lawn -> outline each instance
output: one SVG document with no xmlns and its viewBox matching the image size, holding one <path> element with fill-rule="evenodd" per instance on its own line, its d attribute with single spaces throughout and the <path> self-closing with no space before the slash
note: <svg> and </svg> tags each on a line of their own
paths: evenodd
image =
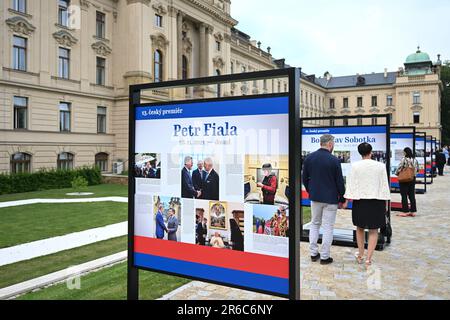
<svg viewBox="0 0 450 320">
<path fill-rule="evenodd" d="M 311 220 L 311 208 L 309 207 L 302 207 L 303 219 L 303 224 L 306 224 L 310 222 Z"/>
<path fill-rule="evenodd" d="M 0 208 L 0 248 L 7 247 L 33 241 L 67 234 L 116 223 L 122 222 L 127 220 L 127 203 L 103 202 L 89 203 L 37 204 Z"/>
<path fill-rule="evenodd" d="M 123 236 L 68 250 L 32 259 L 3 266 L 0 266 L 0 288 L 6 287 L 18 283 L 25 281 L 67 268 L 123 251 L 127 249 L 127 237 Z"/>
<path fill-rule="evenodd" d="M 117 265 L 99 270 L 99 271 L 88 274 L 82 277 L 80 283 L 80 289 L 68 289 L 65 282 L 40 290 L 26 294 L 18 298 L 21 300 L 122 300 L 126 299 L 127 285 L 127 263 L 125 262 Z M 140 271 L 139 277 L 140 287 L 140 299 L 151 300 L 156 299 L 189 282 L 190 281 L 182 278 L 164 275 L 147 271 Z"/>
<path fill-rule="evenodd" d="M 0 202 L 20 200 L 28 199 L 41 198 L 53 198 L 57 199 L 64 198 L 83 198 L 102 197 L 117 196 L 128 197 L 128 187 L 123 185 L 109 184 L 102 184 L 100 185 L 90 186 L 86 188 L 83 192 L 90 192 L 94 193 L 93 195 L 83 196 L 69 196 L 65 194 L 67 193 L 76 192 L 71 188 L 59 189 L 55 189 L 39 191 L 12 194 L 0 195 Z"/>
</svg>

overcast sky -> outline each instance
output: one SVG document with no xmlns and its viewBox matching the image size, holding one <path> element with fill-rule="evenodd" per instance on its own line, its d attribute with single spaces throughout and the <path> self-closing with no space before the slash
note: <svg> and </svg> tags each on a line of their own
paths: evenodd
<svg viewBox="0 0 450 320">
<path fill-rule="evenodd" d="M 404 61 L 408 54 L 415 52 L 419 44 L 422 51 L 427 52 L 433 61 L 437 60 L 437 54 L 440 53 L 443 60 L 450 59 L 450 0 L 275 0 L 232 0 L 231 8 L 233 17 L 239 21 L 237 28 L 251 36 L 253 40 L 262 41 L 262 48 L 272 47 L 272 53 L 275 58 L 286 58 L 286 62 L 293 66 L 301 67 L 304 72 L 319 76 L 328 71 L 335 76 L 360 73 L 383 72 L 385 66 L 390 71 L 397 71 Z"/>
</svg>

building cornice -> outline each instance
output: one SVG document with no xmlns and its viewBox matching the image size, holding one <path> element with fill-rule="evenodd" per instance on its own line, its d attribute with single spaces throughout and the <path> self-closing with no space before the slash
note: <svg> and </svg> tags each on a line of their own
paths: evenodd
<svg viewBox="0 0 450 320">
<path fill-rule="evenodd" d="M 214 7 L 202 0 L 182 0 L 182 1 L 191 5 L 193 5 L 197 8 L 201 10 L 209 15 L 226 24 L 227 26 L 232 27 L 238 24 L 238 21 L 231 17 L 230 15 L 219 9 Z"/>
<path fill-rule="evenodd" d="M 55 87 L 50 87 L 39 85 L 28 84 L 26 83 L 8 80 L 0 80 L 0 84 L 14 87 L 18 87 L 36 90 L 40 90 L 45 91 L 52 93 L 70 94 L 73 95 L 92 98 L 99 99 L 114 101 L 115 99 L 113 96 L 109 95 L 92 94 L 90 93 L 72 90 L 66 89 L 67 88 L 62 89 Z M 37 73 L 36 76 L 40 76 Z"/>
<path fill-rule="evenodd" d="M 97 41 L 91 45 L 92 49 L 96 52 L 97 55 L 106 56 L 108 56 L 112 51 L 112 50 L 107 44 L 102 41 Z"/>
<path fill-rule="evenodd" d="M 15 16 L 15 17 L 10 18 L 5 21 L 9 28 L 14 32 L 26 35 L 28 36 L 29 35 L 35 31 L 36 27 L 34 26 L 24 18 L 19 16 Z"/>
<path fill-rule="evenodd" d="M 54 33 L 53 32 L 53 36 L 58 43 L 65 46 L 71 47 L 77 43 L 79 41 L 74 36 L 67 31 L 65 30 L 60 30 Z"/>
</svg>

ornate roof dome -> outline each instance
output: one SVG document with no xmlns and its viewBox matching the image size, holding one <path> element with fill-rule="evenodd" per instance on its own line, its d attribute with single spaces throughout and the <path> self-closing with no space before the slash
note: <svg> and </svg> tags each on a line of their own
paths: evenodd
<svg viewBox="0 0 450 320">
<path fill-rule="evenodd" d="M 410 54 L 407 58 L 405 62 L 405 65 L 409 64 L 426 63 L 430 63 L 432 62 L 429 55 L 427 53 L 423 52 L 420 51 L 420 47 L 417 48 L 419 49 L 415 52 L 417 53 Z"/>
</svg>

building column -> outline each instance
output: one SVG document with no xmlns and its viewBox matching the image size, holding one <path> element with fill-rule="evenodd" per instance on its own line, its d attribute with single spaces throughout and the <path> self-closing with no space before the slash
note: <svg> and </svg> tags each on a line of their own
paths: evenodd
<svg viewBox="0 0 450 320">
<path fill-rule="evenodd" d="M 206 25 L 203 23 L 201 23 L 199 29 L 200 27 L 200 53 L 199 55 L 200 77 L 202 77 L 206 76 L 206 61 L 207 57 L 206 52 Z"/>
<path fill-rule="evenodd" d="M 182 79 L 182 64 L 183 46 L 182 25 L 185 14 L 180 11 L 179 10 L 177 17 L 177 77 L 178 79 Z"/>
<path fill-rule="evenodd" d="M 211 69 L 212 65 L 212 57 L 210 56 L 211 48 L 211 40 L 214 29 L 214 27 L 210 25 L 207 25 L 206 30 L 206 37 L 205 41 L 206 43 L 205 48 L 206 46 L 204 65 L 205 63 L 205 76 L 210 76 L 215 75 L 215 70 Z"/>
</svg>

